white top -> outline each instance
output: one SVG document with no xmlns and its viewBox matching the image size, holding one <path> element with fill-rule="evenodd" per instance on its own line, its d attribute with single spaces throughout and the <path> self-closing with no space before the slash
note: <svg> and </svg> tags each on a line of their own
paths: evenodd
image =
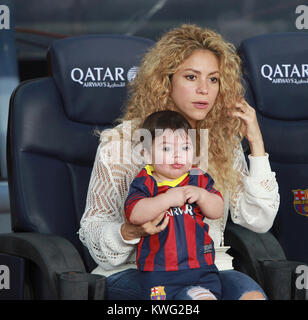
<svg viewBox="0 0 308 320">
<path fill-rule="evenodd" d="M 124 202 L 127 196 L 130 184 L 144 165 L 138 144 L 130 148 L 131 127 L 125 128 L 122 124 L 112 129 L 103 131 L 101 135 L 101 141 L 98 147 L 89 185 L 85 211 L 81 220 L 81 226 L 79 232 L 80 239 L 89 250 L 91 255 L 99 266 L 91 272 L 108 276 L 114 273 L 130 268 L 136 268 L 136 246 L 140 238 L 128 241 L 124 240 L 121 234 L 120 229 L 124 221 Z M 209 226 L 209 233 L 214 242 L 216 253 L 215 263 L 219 270 L 232 269 L 232 257 L 226 253 L 227 247 L 223 247 L 223 233 L 229 210 L 233 221 L 253 231 L 261 233 L 268 231 L 272 225 L 278 210 L 280 200 L 275 173 L 271 171 L 268 155 L 256 157 L 249 156 L 250 170 L 248 170 L 243 151 L 241 146 L 235 150 L 236 155 L 234 166 L 241 174 L 243 178 L 243 183 L 234 194 L 224 194 L 224 217 L 216 220 L 205 219 Z M 123 142 L 120 132 L 128 143 Z M 115 160 L 115 155 L 119 156 Z"/>
</svg>

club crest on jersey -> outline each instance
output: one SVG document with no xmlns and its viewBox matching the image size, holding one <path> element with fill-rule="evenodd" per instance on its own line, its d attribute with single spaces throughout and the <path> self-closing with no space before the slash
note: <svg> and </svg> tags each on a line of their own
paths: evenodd
<svg viewBox="0 0 308 320">
<path fill-rule="evenodd" d="M 295 189 L 297 190 L 292 190 L 294 197 L 293 204 L 295 211 L 299 214 L 306 216 L 308 216 L 308 189 L 303 190 L 301 189 Z"/>
<path fill-rule="evenodd" d="M 151 288 L 151 300 L 166 300 L 166 294 L 164 288 L 166 287 L 162 286 L 159 286 Z"/>
</svg>

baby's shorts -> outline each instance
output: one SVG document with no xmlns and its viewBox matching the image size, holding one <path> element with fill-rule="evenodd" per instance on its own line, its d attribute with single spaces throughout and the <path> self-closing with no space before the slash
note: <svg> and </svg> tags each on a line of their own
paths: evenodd
<svg viewBox="0 0 308 320">
<path fill-rule="evenodd" d="M 208 266 L 201 268 L 180 270 L 178 271 L 139 271 L 140 277 L 139 279 L 142 287 L 142 299 L 159 300 L 193 300 L 202 297 L 207 297 L 219 299 L 221 298 L 221 294 L 222 288 L 217 267 L 214 265 L 212 266 Z"/>
</svg>

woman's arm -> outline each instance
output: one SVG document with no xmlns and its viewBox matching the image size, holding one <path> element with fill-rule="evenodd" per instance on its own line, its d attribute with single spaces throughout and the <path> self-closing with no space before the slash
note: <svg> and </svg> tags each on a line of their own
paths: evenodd
<svg viewBox="0 0 308 320">
<path fill-rule="evenodd" d="M 275 177 L 275 173 L 271 171 L 268 155 L 254 157 L 250 155 L 249 157 L 250 165 L 250 170 L 248 170 L 244 154 L 241 145 L 236 151 L 236 156 L 234 165 L 235 169 L 239 171 L 242 177 L 242 183 L 230 196 L 230 209 L 232 220 L 236 223 L 256 232 L 266 232 L 271 228 L 279 207 L 280 199 L 278 189 L 278 185 Z"/>
<path fill-rule="evenodd" d="M 234 168 L 239 171 L 242 177 L 242 184 L 230 195 L 230 210 L 233 221 L 256 232 L 265 232 L 269 230 L 272 225 L 278 210 L 280 199 L 278 191 L 278 185 L 274 174 L 271 170 L 268 158 L 268 154 L 265 153 L 263 139 L 258 123 L 255 110 L 244 100 L 237 104 L 229 114 L 242 119 L 245 125 L 245 130 L 244 134 L 249 143 L 251 153 L 249 156 L 250 166 L 250 170 L 248 170 L 241 144 L 235 151 L 236 155 L 235 159 Z"/>
<path fill-rule="evenodd" d="M 249 143 L 251 155 L 255 157 L 260 156 L 265 156 L 264 144 L 261 131 L 257 120 L 256 113 L 255 109 L 250 106 L 245 100 L 243 100 L 235 105 L 233 109 L 229 114 L 235 117 L 242 119 L 245 125 L 245 130 L 244 135 Z"/>
<path fill-rule="evenodd" d="M 125 196 L 126 180 L 134 169 L 132 165 L 126 165 L 124 170 L 123 165 L 117 164 L 108 164 L 103 157 L 109 146 L 101 143 L 98 148 L 96 157 L 89 185 L 85 211 L 80 223 L 79 238 L 88 249 L 95 262 L 107 270 L 126 262 L 134 260 L 134 253 L 135 245 L 140 239 L 125 242 L 122 237 L 121 230 L 121 226 L 125 220 L 121 213 L 123 202 L 121 195 Z"/>
<path fill-rule="evenodd" d="M 169 216 L 166 217 L 164 212 L 163 212 L 155 219 L 146 223 L 139 225 L 132 224 L 126 220 L 125 221 L 121 226 L 121 234 L 124 241 L 129 241 L 133 240 L 138 239 L 143 236 L 153 235 L 162 231 L 166 228 L 169 222 Z M 163 220 L 161 219 L 164 219 L 162 223 L 159 223 Z"/>
<path fill-rule="evenodd" d="M 88 249 L 94 260 L 105 270 L 111 270 L 114 266 L 118 266 L 125 263 L 135 261 L 135 244 L 139 243 L 140 237 L 148 233 L 154 234 L 161 231 L 166 225 L 165 221 L 157 228 L 156 226 L 158 222 L 153 222 L 140 226 L 134 226 L 125 221 L 123 208 L 130 184 L 135 176 L 140 171 L 142 164 L 142 159 L 138 159 L 138 151 L 134 155 L 134 163 L 130 158 L 122 159 L 122 161 L 111 161 L 110 156 L 118 150 L 116 142 L 108 142 L 109 140 L 104 140 L 104 134 L 103 132 L 101 142 L 98 147 L 89 185 L 85 211 L 80 223 L 79 238 Z M 108 139 L 113 135 L 117 136 L 117 131 L 114 129 L 108 132 Z M 123 153 L 123 155 L 128 155 L 128 153 Z"/>
</svg>

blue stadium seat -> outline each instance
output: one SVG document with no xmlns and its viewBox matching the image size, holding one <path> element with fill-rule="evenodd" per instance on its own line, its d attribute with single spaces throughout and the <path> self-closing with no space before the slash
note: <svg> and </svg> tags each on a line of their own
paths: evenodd
<svg viewBox="0 0 308 320">
<path fill-rule="evenodd" d="M 144 38 L 112 35 L 90 35 L 55 41 L 48 52 L 51 73 L 49 77 L 32 80 L 20 84 L 11 96 L 8 132 L 8 175 L 13 233 L 0 234 L 0 254 L 17 256 L 25 262 L 24 283 L 8 290 L 2 290 L 1 293 L 12 297 L 10 291 L 15 290 L 20 297 L 20 288 L 24 288 L 24 297 L 32 299 L 56 299 L 68 297 L 72 299 L 91 298 L 99 298 L 93 290 L 96 285 L 102 290 L 103 282 L 96 281 L 94 287 L 89 273 L 95 265 L 87 250 L 80 241 L 77 232 L 84 209 L 89 181 L 99 139 L 93 131 L 110 127 L 119 116 L 126 96 L 126 86 L 132 79 L 142 56 L 149 47 L 153 45 L 153 41 Z M 77 289 L 69 286 L 73 283 L 68 281 L 66 286 L 61 285 L 67 276 L 71 279 L 82 279 L 78 284 L 91 283 L 89 297 L 87 286 Z M 59 281 L 61 273 L 63 279 Z"/>
<path fill-rule="evenodd" d="M 308 262 L 308 143 L 308 40 L 307 33 L 297 33 L 279 33 L 263 35 L 250 38 L 242 42 L 239 48 L 239 53 L 243 61 L 243 70 L 248 103 L 255 108 L 264 140 L 266 150 L 269 154 L 272 170 L 276 173 L 281 199 L 279 210 L 271 231 L 281 246 L 285 256 L 280 252 L 280 257 L 272 258 L 266 261 L 258 262 L 263 271 L 263 277 L 264 285 L 272 298 L 296 298 L 296 294 L 305 297 L 305 292 L 296 286 L 296 279 L 300 274 L 295 271 L 299 265 L 307 266 Z M 283 283 L 288 284 L 289 294 L 281 295 L 280 289 Z"/>
</svg>

